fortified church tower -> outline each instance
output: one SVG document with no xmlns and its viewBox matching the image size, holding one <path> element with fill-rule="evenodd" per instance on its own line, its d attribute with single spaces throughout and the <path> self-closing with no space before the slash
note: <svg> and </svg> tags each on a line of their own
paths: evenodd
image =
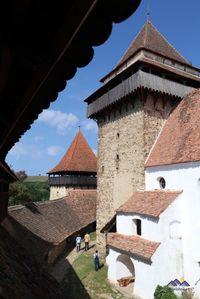
<svg viewBox="0 0 200 299">
<path fill-rule="evenodd" d="M 75 137 L 72 143 L 67 151 L 58 164 L 49 172 L 50 200 L 58 199 L 68 195 L 69 190 L 74 189 L 96 189 L 96 181 L 97 163 L 97 159 L 95 155 L 81 132 L 79 131 Z"/>
<path fill-rule="evenodd" d="M 144 164 L 148 154 L 164 123 L 170 113 L 185 94 L 200 86 L 199 69 L 195 68 L 176 51 L 148 20 L 116 67 L 107 75 L 101 81 L 103 86 L 86 99 L 88 106 L 88 117 L 97 120 L 99 131 L 98 141 L 97 194 L 97 242 L 99 247 L 105 246 L 105 238 L 101 231 L 104 226 L 112 219 L 116 209 L 122 204 L 137 190 L 144 189 Z M 170 143 L 165 145 L 170 148 Z"/>
</svg>

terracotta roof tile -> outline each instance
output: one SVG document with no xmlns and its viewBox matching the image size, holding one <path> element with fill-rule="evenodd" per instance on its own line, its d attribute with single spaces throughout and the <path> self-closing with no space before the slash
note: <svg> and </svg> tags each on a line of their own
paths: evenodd
<svg viewBox="0 0 200 299">
<path fill-rule="evenodd" d="M 144 239 L 138 236 L 127 236 L 117 233 L 108 234 L 108 245 L 115 248 L 129 253 L 139 258 L 145 259 L 147 260 L 151 260 L 151 258 L 160 244 L 160 243 Z"/>
<path fill-rule="evenodd" d="M 200 88 L 191 93 L 186 96 L 172 113 L 166 122 L 157 140 L 150 153 L 145 165 L 146 167 L 151 166 L 167 165 L 180 163 L 187 162 L 200 161 L 200 117 L 199 119 L 200 111 Z"/>
<path fill-rule="evenodd" d="M 23 206 L 10 207 L 8 213 L 8 217 L 3 224 L 7 231 L 16 230 L 16 234 L 26 236 L 21 238 L 20 242 L 26 249 L 31 250 L 33 254 L 43 256 L 47 252 L 55 245 L 61 242 L 69 236 L 83 228 L 96 220 L 96 190 L 72 190 L 67 197 L 59 200 L 49 201 L 42 203 L 30 203 Z"/>
<path fill-rule="evenodd" d="M 69 148 L 59 163 L 49 172 L 50 174 L 54 173 L 65 172 L 97 172 L 97 159 L 95 155 L 81 132 L 78 132 Z"/>
<path fill-rule="evenodd" d="M 152 191 L 138 191 L 133 194 L 129 200 L 122 205 L 117 209 L 117 213 L 134 213 L 156 217 L 159 217 L 162 212 L 166 210 L 169 205 L 175 200 L 182 191 L 173 191 L 156 190 Z"/>
<path fill-rule="evenodd" d="M 154 52 L 171 59 L 185 64 L 189 64 L 187 60 L 181 56 L 175 48 L 171 45 L 169 43 L 152 24 L 148 19 L 147 21 L 133 42 L 119 62 L 117 66 L 121 65 L 130 58 L 140 49 L 146 49 Z"/>
</svg>

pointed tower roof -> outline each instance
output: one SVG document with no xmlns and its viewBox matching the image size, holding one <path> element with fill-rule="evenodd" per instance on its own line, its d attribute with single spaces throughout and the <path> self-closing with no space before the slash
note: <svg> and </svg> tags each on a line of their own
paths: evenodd
<svg viewBox="0 0 200 299">
<path fill-rule="evenodd" d="M 169 58 L 176 61 L 180 62 L 184 64 L 189 64 L 189 62 L 183 57 L 181 55 L 167 40 L 152 24 L 148 19 L 147 21 L 132 43 L 124 55 L 119 62 L 117 66 L 121 65 L 134 55 L 137 52 L 141 49 L 145 49 Z"/>
<path fill-rule="evenodd" d="M 79 131 L 65 154 L 60 161 L 49 173 L 49 174 L 65 172 L 97 172 L 97 159 L 95 155 L 81 132 Z"/>
</svg>

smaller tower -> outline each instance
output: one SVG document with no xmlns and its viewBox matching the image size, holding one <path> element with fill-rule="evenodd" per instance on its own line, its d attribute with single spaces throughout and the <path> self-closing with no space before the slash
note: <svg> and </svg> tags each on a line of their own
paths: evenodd
<svg viewBox="0 0 200 299">
<path fill-rule="evenodd" d="M 81 132 L 79 131 L 75 137 L 72 143 L 65 154 L 60 161 L 52 170 L 48 172 L 49 177 L 50 193 L 50 200 L 61 198 L 68 194 L 69 190 L 74 189 L 96 189 L 97 179 L 96 181 L 97 165 L 97 159 L 95 155 Z"/>
</svg>

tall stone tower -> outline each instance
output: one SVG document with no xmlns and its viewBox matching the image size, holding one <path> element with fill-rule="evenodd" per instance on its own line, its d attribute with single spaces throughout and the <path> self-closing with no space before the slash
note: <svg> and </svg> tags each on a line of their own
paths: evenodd
<svg viewBox="0 0 200 299">
<path fill-rule="evenodd" d="M 154 142 L 158 135 L 165 120 L 173 109 L 185 94 L 196 88 L 200 87 L 199 69 L 195 68 L 176 51 L 148 20 L 116 67 L 100 81 L 105 84 L 85 100 L 88 104 L 88 117 L 92 118 L 97 120 L 99 130 L 98 139 L 97 194 L 97 245 L 102 248 L 105 243 L 105 238 L 101 231 L 105 224 L 110 221 L 114 214 L 116 209 L 130 197 L 135 190 L 144 189 L 144 163 Z M 170 148 L 170 143 L 165 145 Z"/>
<path fill-rule="evenodd" d="M 79 131 L 75 137 L 72 143 L 67 151 L 58 164 L 48 173 L 49 177 L 50 193 L 50 200 L 61 198 L 68 195 L 69 190 L 74 189 L 96 189 L 96 181 L 97 163 L 97 159 L 95 155 L 81 132 Z"/>
</svg>

